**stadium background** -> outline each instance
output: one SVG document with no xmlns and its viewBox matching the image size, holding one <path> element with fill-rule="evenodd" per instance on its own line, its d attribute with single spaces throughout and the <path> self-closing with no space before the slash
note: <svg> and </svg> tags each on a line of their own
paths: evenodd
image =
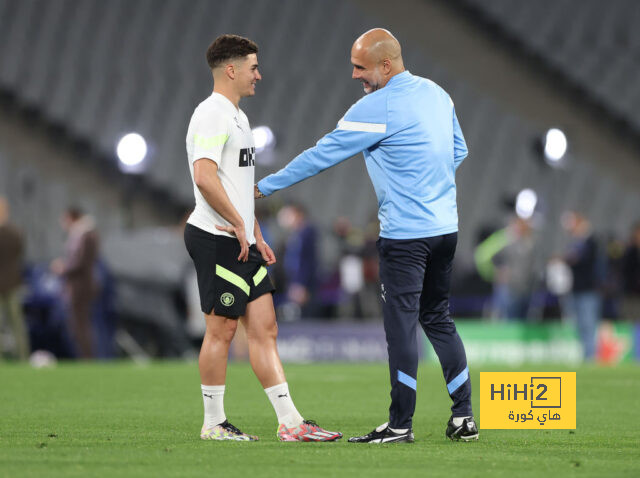
<svg viewBox="0 0 640 478">
<path fill-rule="evenodd" d="M 570 240 L 560 225 L 563 212 L 576 209 L 589 218 L 610 259 L 619 259 L 640 214 L 640 6 L 635 0 L 454 0 L 401 0 L 241 0 L 0 0 L 0 195 L 8 199 L 12 222 L 22 230 L 26 241 L 24 303 L 32 340 L 62 359 L 66 355 L 45 339 L 52 329 L 46 308 L 60 291 L 55 276 L 48 272 L 50 261 L 62 254 L 65 237 L 58 220 L 68 205 L 78 205 L 96 220 L 101 240 L 101 263 L 107 274 L 102 318 L 95 319 L 101 358 L 195 357 L 200 331 L 190 286 L 189 263 L 182 241 L 180 225 L 193 200 L 184 147 L 186 128 L 194 106 L 211 92 L 211 80 L 204 58 L 205 47 L 220 33 L 247 35 L 258 43 L 261 74 L 256 96 L 240 103 L 253 126 L 268 125 L 277 140 L 257 155 L 256 178 L 276 170 L 333 128 L 346 109 L 361 96 L 361 86 L 350 78 L 349 50 L 354 39 L 369 28 L 382 26 L 395 33 L 402 45 L 405 65 L 411 72 L 435 80 L 452 95 L 470 153 L 457 175 L 460 230 L 451 304 L 473 366 L 553 363 L 571 367 L 582 362 L 581 348 L 571 320 L 562 317 L 562 299 L 548 291 L 543 273 L 550 257 L 562 254 Z M 376 200 L 360 156 L 258 204 L 275 246 L 286 244 L 287 234 L 277 213 L 287 204 L 302 204 L 319 234 L 318 265 L 327 306 L 316 308 L 315 320 L 299 320 L 282 299 L 280 352 L 287 362 L 386 360 L 381 318 L 375 311 L 376 291 L 353 298 L 363 289 L 339 281 L 362 273 L 362 262 L 341 265 L 346 243 L 347 255 L 361 259 L 362 246 L 375 235 Z M 526 321 L 497 321 L 486 316 L 493 288 L 479 277 L 474 259 L 478 243 L 513 218 L 516 196 L 525 188 L 536 192 L 537 202 L 530 218 L 537 236 L 530 316 Z M 638 359 L 639 324 L 615 306 L 626 294 L 614 276 L 601 323 L 598 360 L 609 365 Z M 139 171 L 132 174 L 119 162 L 116 150 L 120 138 L 133 131 L 143 136 L 149 148 Z M 539 146 L 550 127 L 565 132 L 569 146 L 560 169 L 549 166 Z M 1 343 L 11 356 L 11 336 L 4 328 Z M 337 217 L 352 226 L 340 239 Z M 241 363 L 245 353 L 240 342 L 233 355 Z M 274 272 L 281 286 L 287 282 L 283 272 Z M 433 359 L 425 343 L 424 358 Z"/>
<path fill-rule="evenodd" d="M 460 225 L 452 305 L 454 315 L 476 318 L 485 314 L 492 287 L 477 278 L 473 250 L 489 230 L 503 227 L 512 213 L 514 198 L 523 188 L 534 190 L 539 198 L 533 220 L 537 234 L 533 318 L 562 315 L 544 289 L 543 264 L 554 254 L 561 254 L 568 240 L 559 223 L 562 211 L 577 210 L 589 217 L 600 239 L 623 248 L 638 214 L 640 174 L 638 155 L 640 91 L 637 62 L 640 38 L 633 26 L 639 9 L 634 2 L 563 1 L 530 3 L 505 1 L 403 2 L 400 9 L 379 1 L 137 1 L 0 1 L 0 88 L 3 94 L 0 115 L 0 194 L 8 198 L 12 221 L 26 233 L 27 264 L 44 274 L 50 261 L 61 254 L 65 238 L 58 221 L 66 207 L 77 204 L 96 219 L 101 239 L 101 258 L 115 279 L 113 300 L 118 329 L 131 331 L 139 325 L 175 331 L 184 327 L 188 261 L 177 228 L 182 215 L 192 206 L 192 187 L 185 162 L 184 133 L 194 106 L 211 91 L 211 81 L 202 52 L 221 31 L 251 36 L 260 45 L 260 67 L 264 76 L 256 95 L 241 104 L 254 126 L 266 125 L 275 133 L 275 148 L 258 154 L 257 179 L 277 169 L 330 130 L 361 93 L 358 83 L 350 80 L 348 50 L 354 38 L 370 27 L 384 24 L 401 39 L 406 67 L 441 84 L 453 97 L 471 154 L 457 175 Z M 353 307 L 339 307 L 349 300 L 349 286 L 334 284 L 342 253 L 333 222 L 341 216 L 354 225 L 346 242 L 375 236 L 375 199 L 361 158 L 354 158 L 259 205 L 276 248 L 287 236 L 271 216 L 287 202 L 302 204 L 319 232 L 319 281 L 329 282 L 324 300 L 334 308 L 317 308 L 314 315 L 354 316 Z M 134 131 L 145 137 L 149 150 L 138 174 L 125 173 L 115 152 L 120 137 Z M 535 144 L 550 127 L 563 129 L 570 144 L 561 169 L 549 168 Z M 188 335 L 176 350 L 156 346 L 167 356 L 186 352 Z M 358 314 L 374 321 L 380 310 L 364 305 Z M 631 350 L 632 330 L 624 325 L 627 356 Z M 376 301 L 375 292 L 361 299 L 368 304 Z M 196 309 L 192 335 L 198 336 Z M 615 310 L 609 316 L 628 320 Z"/>
</svg>

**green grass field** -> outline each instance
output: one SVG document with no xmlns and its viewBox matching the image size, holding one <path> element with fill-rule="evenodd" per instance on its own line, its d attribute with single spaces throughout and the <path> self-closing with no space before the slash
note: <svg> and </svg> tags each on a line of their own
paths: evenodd
<svg viewBox="0 0 640 478">
<path fill-rule="evenodd" d="M 389 476 L 392 472 L 404 476 L 640 476 L 640 438 L 637 412 L 640 387 L 640 367 L 631 365 L 614 368 L 582 367 L 577 370 L 577 427 L 576 431 L 560 430 L 503 431 L 481 429 L 480 440 L 474 443 L 451 443 L 443 437 L 450 404 L 438 366 L 422 364 L 418 379 L 418 401 L 414 424 L 416 443 L 391 445 L 354 445 L 343 440 L 336 443 L 279 443 L 275 436 L 277 423 L 269 401 L 247 364 L 230 364 L 225 401 L 227 417 L 242 430 L 259 435 L 262 441 L 251 443 L 203 442 L 198 437 L 203 412 L 196 363 L 169 362 L 140 366 L 127 362 L 107 364 L 59 364 L 56 368 L 39 370 L 16 364 L 0 364 L 0 477 L 179 476 Z M 364 433 L 386 420 L 388 401 L 388 374 L 385 364 L 312 364 L 285 366 L 293 398 L 303 415 L 330 429 L 339 429 L 347 436 Z M 472 368 L 472 383 L 477 391 L 480 369 Z M 529 370 L 560 371 L 569 369 L 552 365 Z M 479 405 L 476 398 L 473 404 L 477 415 Z"/>
</svg>

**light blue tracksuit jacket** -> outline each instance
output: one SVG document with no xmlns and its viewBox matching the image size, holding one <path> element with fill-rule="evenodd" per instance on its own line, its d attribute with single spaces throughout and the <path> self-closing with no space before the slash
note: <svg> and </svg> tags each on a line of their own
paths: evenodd
<svg viewBox="0 0 640 478">
<path fill-rule="evenodd" d="M 467 147 L 456 116 L 452 100 L 440 86 L 429 80 L 404 71 L 392 77 L 384 87 L 363 97 L 348 110 L 335 129 L 318 141 L 316 145 L 297 156 L 283 169 L 259 181 L 258 188 L 263 194 L 268 195 L 299 182 L 349 158 L 363 151 L 367 169 L 378 199 L 381 237 L 392 239 L 413 239 L 430 237 L 456 232 L 458 228 L 455 176 L 456 170 L 467 155 Z"/>
</svg>

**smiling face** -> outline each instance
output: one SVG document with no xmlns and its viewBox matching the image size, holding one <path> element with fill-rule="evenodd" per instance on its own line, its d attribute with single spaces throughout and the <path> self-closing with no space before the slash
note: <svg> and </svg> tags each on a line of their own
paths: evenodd
<svg viewBox="0 0 640 478">
<path fill-rule="evenodd" d="M 240 97 L 255 96 L 255 84 L 262 79 L 261 75 L 258 69 L 258 62 L 256 54 L 252 53 L 243 58 L 237 60 L 233 62 L 234 79 L 236 90 Z"/>
<path fill-rule="evenodd" d="M 370 93 L 377 90 L 385 85 L 384 77 L 384 62 L 375 61 L 365 48 L 363 48 L 361 44 L 357 43 L 353 46 L 351 53 L 351 62 L 353 66 L 352 78 L 360 81 L 366 94 Z"/>
</svg>

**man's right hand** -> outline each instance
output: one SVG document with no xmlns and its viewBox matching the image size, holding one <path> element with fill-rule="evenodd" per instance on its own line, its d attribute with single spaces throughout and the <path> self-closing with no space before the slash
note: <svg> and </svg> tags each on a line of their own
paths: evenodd
<svg viewBox="0 0 640 478">
<path fill-rule="evenodd" d="M 235 236 L 238 240 L 240 244 L 241 250 L 240 254 L 238 257 L 238 261 L 247 262 L 249 253 L 249 244 L 246 238 L 246 234 L 245 230 L 244 225 L 240 226 L 235 226 L 231 225 L 227 226 L 223 226 L 215 225 L 218 230 L 226 232 Z"/>
</svg>

